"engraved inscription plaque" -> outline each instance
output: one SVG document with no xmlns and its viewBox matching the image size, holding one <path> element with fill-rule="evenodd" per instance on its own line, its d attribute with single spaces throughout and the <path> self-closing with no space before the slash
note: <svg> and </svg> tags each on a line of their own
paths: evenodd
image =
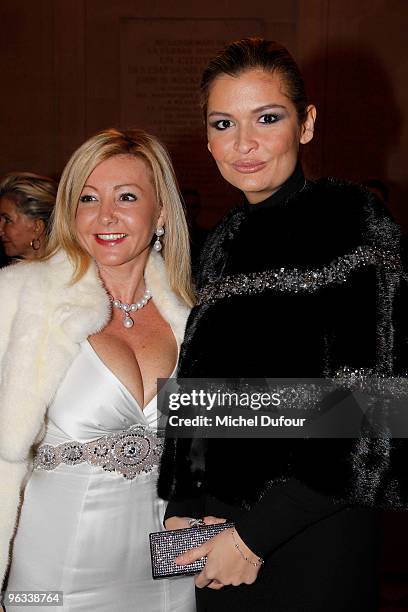
<svg viewBox="0 0 408 612">
<path fill-rule="evenodd" d="M 181 187 L 197 190 L 208 213 L 207 219 L 215 221 L 225 210 L 237 202 L 237 192 L 229 188 L 220 177 L 207 150 L 204 124 L 199 103 L 199 85 L 202 71 L 208 61 L 226 42 L 246 36 L 263 35 L 263 24 L 261 20 L 165 19 L 130 19 L 121 19 L 120 36 L 120 114 L 120 125 L 140 127 L 158 136 L 169 148 Z"/>
</svg>

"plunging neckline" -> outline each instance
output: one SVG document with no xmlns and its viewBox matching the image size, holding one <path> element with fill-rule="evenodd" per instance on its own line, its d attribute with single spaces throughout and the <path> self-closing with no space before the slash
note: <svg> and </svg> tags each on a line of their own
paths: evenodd
<svg viewBox="0 0 408 612">
<path fill-rule="evenodd" d="M 88 352 L 92 357 L 103 369 L 120 387 L 131 403 L 133 403 L 139 411 L 144 417 L 146 419 L 147 410 L 150 406 L 157 398 L 157 394 L 150 399 L 143 408 L 126 386 L 120 379 L 106 364 L 98 354 L 87 338 L 83 343 Z M 167 378 L 172 378 L 176 372 L 179 356 L 179 347 L 176 340 L 177 352 L 177 357 L 174 369 Z"/>
</svg>

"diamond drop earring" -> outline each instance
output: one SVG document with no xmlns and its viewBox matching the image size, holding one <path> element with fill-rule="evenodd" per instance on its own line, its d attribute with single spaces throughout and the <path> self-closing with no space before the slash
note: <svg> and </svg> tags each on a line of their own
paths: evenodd
<svg viewBox="0 0 408 612">
<path fill-rule="evenodd" d="M 160 240 L 160 237 L 164 235 L 165 232 L 164 227 L 158 227 L 155 232 L 157 238 L 153 245 L 154 250 L 158 252 L 161 251 L 162 247 L 162 244 Z"/>
</svg>

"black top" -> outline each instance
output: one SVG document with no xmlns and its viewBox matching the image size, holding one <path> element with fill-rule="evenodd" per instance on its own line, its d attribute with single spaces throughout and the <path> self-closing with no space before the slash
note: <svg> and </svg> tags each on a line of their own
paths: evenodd
<svg viewBox="0 0 408 612">
<path fill-rule="evenodd" d="M 248 214 L 282 204 L 291 196 L 305 187 L 306 183 L 306 179 L 305 179 L 301 164 L 298 162 L 293 173 L 277 191 L 263 201 L 256 204 L 251 204 L 245 198 L 244 205 L 244 209 Z"/>
</svg>

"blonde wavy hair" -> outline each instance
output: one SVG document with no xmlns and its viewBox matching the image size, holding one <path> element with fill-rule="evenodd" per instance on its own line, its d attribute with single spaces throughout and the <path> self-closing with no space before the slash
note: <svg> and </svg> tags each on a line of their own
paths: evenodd
<svg viewBox="0 0 408 612">
<path fill-rule="evenodd" d="M 57 195 L 52 228 L 45 258 L 49 258 L 62 248 L 74 265 L 73 283 L 81 279 L 89 267 L 91 258 L 81 246 L 77 237 L 75 220 L 80 196 L 87 178 L 99 163 L 117 155 L 133 156 L 143 160 L 150 170 L 157 200 L 164 208 L 166 215 L 165 227 L 166 231 L 162 239 L 163 248 L 161 252 L 163 256 L 170 285 L 173 291 L 191 306 L 194 301 L 191 278 L 190 249 L 188 229 L 183 206 L 176 178 L 168 152 L 157 138 L 139 129 L 120 130 L 116 129 L 107 129 L 95 135 L 89 139 L 73 153 L 62 174 Z"/>
</svg>

